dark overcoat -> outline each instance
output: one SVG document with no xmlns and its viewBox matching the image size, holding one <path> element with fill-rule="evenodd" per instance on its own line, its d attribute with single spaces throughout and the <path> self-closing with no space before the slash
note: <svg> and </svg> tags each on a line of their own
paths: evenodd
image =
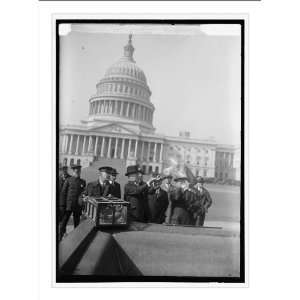
<svg viewBox="0 0 300 300">
<path fill-rule="evenodd" d="M 130 202 L 130 214 L 131 218 L 133 221 L 146 222 L 146 210 L 147 210 L 145 198 L 145 194 L 147 193 L 148 187 L 146 183 L 138 184 L 134 182 L 129 182 L 125 185 L 124 190 L 124 200 Z"/>
<path fill-rule="evenodd" d="M 168 195 L 166 191 L 160 188 L 156 190 L 153 188 L 149 188 L 148 193 L 148 204 L 150 212 L 150 222 L 157 223 L 161 224 L 161 223 L 165 222 L 166 217 L 166 213 L 168 206 L 169 202 L 168 199 Z"/>
<path fill-rule="evenodd" d="M 97 197 L 108 196 L 110 193 L 110 185 L 108 181 L 106 181 L 101 185 L 99 181 L 99 180 L 96 181 L 88 183 L 86 190 L 86 195 L 92 197 Z"/>
<path fill-rule="evenodd" d="M 67 178 L 71 177 L 71 176 L 70 174 L 66 174 L 66 175 L 61 174 L 59 177 L 59 191 L 61 192 L 63 186 L 65 181 Z"/>
<path fill-rule="evenodd" d="M 60 194 L 60 208 L 67 211 L 71 211 L 75 212 L 79 210 L 81 210 L 81 206 L 79 202 L 79 199 L 82 195 L 85 190 L 86 186 L 86 182 L 82 179 L 77 177 L 71 177 L 67 178 L 64 183 Z"/>
<path fill-rule="evenodd" d="M 170 197 L 172 204 L 171 224 L 184 225 L 190 225 L 193 223 L 191 214 L 188 210 L 188 201 L 190 201 L 190 198 L 193 197 L 189 190 L 184 191 L 180 188 L 176 188 L 175 190 L 171 192 Z"/>
<path fill-rule="evenodd" d="M 121 188 L 119 183 L 117 182 L 115 182 L 111 184 L 110 189 L 110 194 L 115 197 L 121 199 Z"/>
</svg>

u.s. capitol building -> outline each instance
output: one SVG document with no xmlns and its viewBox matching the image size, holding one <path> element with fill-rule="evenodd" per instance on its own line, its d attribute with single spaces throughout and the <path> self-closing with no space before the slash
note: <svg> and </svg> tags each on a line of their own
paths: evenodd
<svg viewBox="0 0 300 300">
<path fill-rule="evenodd" d="M 240 149 L 230 145 L 218 145 L 214 139 L 203 140 L 191 138 L 189 132 L 180 132 L 178 137 L 165 136 L 155 132 L 153 124 L 153 117 L 155 108 L 151 101 L 151 92 L 145 74 L 136 64 L 133 57 L 134 49 L 130 35 L 128 43 L 124 48 L 124 55 L 106 71 L 105 75 L 96 85 L 97 93 L 89 98 L 89 114 L 86 120 L 81 121 L 82 125 L 61 125 L 60 129 L 59 150 L 59 161 L 61 165 L 70 165 L 74 163 L 79 163 L 84 167 L 90 166 L 102 163 L 121 164 L 125 166 L 138 163 L 146 172 L 156 171 L 160 172 L 169 165 L 169 158 L 174 158 L 180 165 L 187 164 L 195 175 L 201 175 L 205 177 L 214 177 L 222 179 L 234 179 L 239 180 L 240 160 Z"/>
</svg>

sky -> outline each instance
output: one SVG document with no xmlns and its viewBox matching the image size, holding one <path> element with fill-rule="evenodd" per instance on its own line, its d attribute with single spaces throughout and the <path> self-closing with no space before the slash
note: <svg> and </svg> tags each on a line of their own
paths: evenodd
<svg viewBox="0 0 300 300">
<path fill-rule="evenodd" d="M 96 93 L 96 84 L 104 75 L 106 70 L 123 55 L 123 48 L 127 43 L 129 33 L 133 33 L 132 43 L 135 49 L 134 58 L 137 64 L 145 73 L 149 87 L 152 92 L 151 101 L 155 107 L 153 123 L 157 133 L 178 137 L 179 131 L 189 131 L 192 138 L 204 139 L 213 136 L 218 143 L 240 145 L 241 109 L 240 102 L 241 93 L 240 86 L 241 79 L 240 44 L 240 36 L 234 32 L 223 30 L 227 25 L 222 25 L 222 31 L 216 30 L 212 27 L 205 31 L 183 28 L 163 28 L 159 30 L 150 25 L 146 26 L 146 30 L 139 30 L 117 26 L 103 28 L 99 25 L 80 25 L 80 27 L 75 27 L 65 35 L 60 36 L 60 116 L 61 124 L 78 124 L 88 116 L 89 97 Z"/>
</svg>

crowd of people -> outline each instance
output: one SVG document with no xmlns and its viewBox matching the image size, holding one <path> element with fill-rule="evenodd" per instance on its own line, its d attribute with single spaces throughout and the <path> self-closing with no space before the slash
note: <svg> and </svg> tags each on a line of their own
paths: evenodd
<svg viewBox="0 0 300 300">
<path fill-rule="evenodd" d="M 138 165 L 128 166 L 126 174 L 128 181 L 124 186 L 123 199 L 120 184 L 116 181 L 118 173 L 116 169 L 109 167 L 99 167 L 97 180 L 86 184 L 86 181 L 81 178 L 81 165 L 71 165 L 72 174 L 70 175 L 67 167 L 62 167 L 59 177 L 59 203 L 58 207 L 59 235 L 60 241 L 65 234 L 67 224 L 71 215 L 73 214 L 73 219 L 74 227 L 79 225 L 82 212 L 84 196 L 97 197 L 114 197 L 130 202 L 130 208 L 129 216 L 132 221 L 165 224 L 203 226 L 206 214 L 212 203 L 211 196 L 204 186 L 204 179 L 198 175 L 193 182 L 184 176 L 178 176 L 174 177 L 170 174 L 166 176 L 156 173 L 152 173 L 151 177 L 148 181 L 144 181 L 144 174 L 142 170 Z"/>
</svg>

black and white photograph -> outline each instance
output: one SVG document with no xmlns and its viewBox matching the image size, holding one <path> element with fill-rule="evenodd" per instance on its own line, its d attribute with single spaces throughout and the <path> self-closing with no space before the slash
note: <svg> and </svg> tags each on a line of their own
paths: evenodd
<svg viewBox="0 0 300 300">
<path fill-rule="evenodd" d="M 55 279 L 57 283 L 112 282 L 192 282 L 245 283 L 245 216 L 244 174 L 245 48 L 245 19 L 134 20 L 56 19 L 55 21 L 54 40 L 56 119 L 56 189 L 53 228 L 55 232 Z"/>
</svg>

